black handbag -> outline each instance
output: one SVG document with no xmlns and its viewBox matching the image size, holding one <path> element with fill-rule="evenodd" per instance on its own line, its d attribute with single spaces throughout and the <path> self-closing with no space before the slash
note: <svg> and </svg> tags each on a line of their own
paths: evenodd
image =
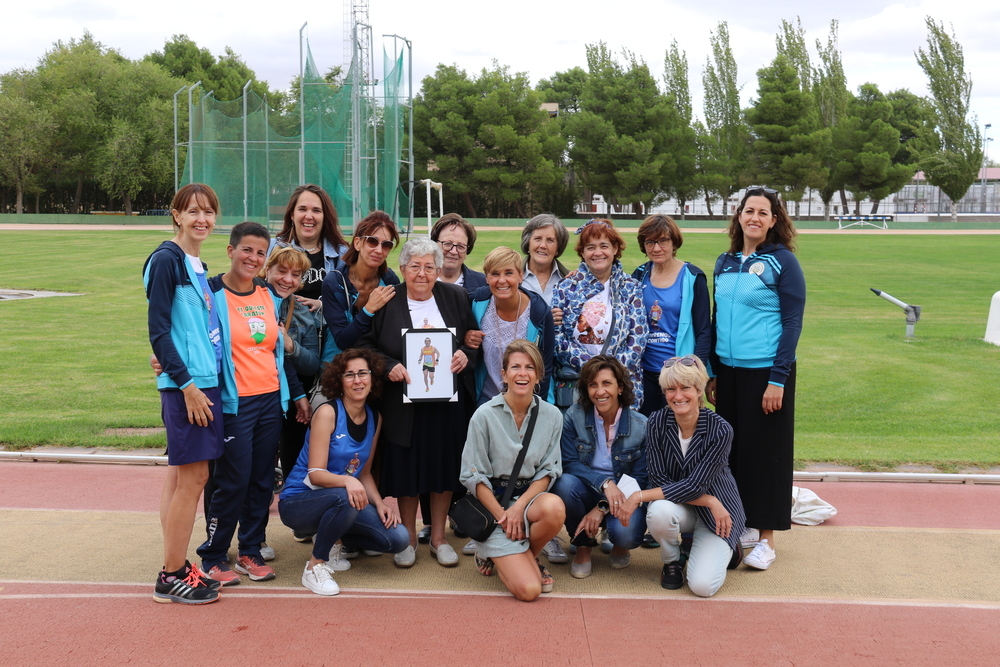
<svg viewBox="0 0 1000 667">
<path fill-rule="evenodd" d="M 477 542 L 485 542 L 497 526 L 496 520 L 487 508 L 476 498 L 474 493 L 469 493 L 456 502 L 449 512 L 449 517 L 454 520 L 458 529 Z M 510 476 L 506 489 L 500 503 L 502 508 L 506 509 L 514 491 L 516 481 L 526 453 L 537 418 L 539 409 L 536 403 L 532 409 L 528 424 L 519 453 Z"/>
</svg>

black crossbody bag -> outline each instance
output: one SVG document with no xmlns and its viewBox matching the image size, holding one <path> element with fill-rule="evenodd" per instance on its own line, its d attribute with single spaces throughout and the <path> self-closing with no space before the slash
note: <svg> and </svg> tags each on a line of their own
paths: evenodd
<svg viewBox="0 0 1000 667">
<path fill-rule="evenodd" d="M 468 493 L 455 503 L 449 513 L 449 517 L 454 520 L 459 530 L 465 533 L 472 539 L 478 542 L 485 542 L 493 532 L 497 525 L 496 520 L 490 512 L 476 497 L 474 493 Z M 539 410 L 539 405 L 535 404 L 532 409 L 528 424 L 522 444 L 500 504 L 505 511 L 515 488 L 518 475 L 528 448 Z"/>
</svg>

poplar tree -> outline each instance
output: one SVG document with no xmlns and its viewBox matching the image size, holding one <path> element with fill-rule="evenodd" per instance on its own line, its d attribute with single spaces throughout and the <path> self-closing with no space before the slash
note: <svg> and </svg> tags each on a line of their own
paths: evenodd
<svg viewBox="0 0 1000 667">
<path fill-rule="evenodd" d="M 680 121 L 673 130 L 671 141 L 674 147 L 672 153 L 674 160 L 672 174 L 668 172 L 664 173 L 664 188 L 679 204 L 683 219 L 685 205 L 697 195 L 698 187 L 695 181 L 696 169 L 697 138 L 692 123 L 693 114 L 689 82 L 689 71 L 686 53 L 680 49 L 675 38 L 666 53 L 664 64 L 664 90 L 668 104 L 673 104 L 678 112 Z"/>
<path fill-rule="evenodd" d="M 812 79 L 814 96 L 818 107 L 821 126 L 831 129 L 831 145 L 821 158 L 822 165 L 830 171 L 830 177 L 826 185 L 818 190 L 824 205 L 824 217 L 829 217 L 830 203 L 834 194 L 839 190 L 844 214 L 848 214 L 846 194 L 842 184 L 836 180 L 836 169 L 837 159 L 835 155 L 837 138 L 836 127 L 847 118 L 851 95 L 847 87 L 838 40 L 838 22 L 835 18 L 830 24 L 830 29 L 826 44 L 817 39 L 816 46 L 820 64 L 814 69 Z"/>
<path fill-rule="evenodd" d="M 963 50 L 953 34 L 948 32 L 943 25 L 927 15 L 925 22 L 928 30 L 927 49 L 919 48 L 916 54 L 917 62 L 927 76 L 937 122 L 937 132 L 940 148 L 922 158 L 921 165 L 929 183 L 938 186 L 951 200 L 951 220 L 957 223 L 957 202 L 963 197 L 977 177 L 983 162 L 982 136 L 975 117 L 969 123 L 969 103 L 972 86 L 971 76 L 965 72 Z"/>
</svg>

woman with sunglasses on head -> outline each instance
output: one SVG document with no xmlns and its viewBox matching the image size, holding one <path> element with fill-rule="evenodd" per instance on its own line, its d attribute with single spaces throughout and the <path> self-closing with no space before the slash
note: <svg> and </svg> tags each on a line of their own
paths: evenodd
<svg viewBox="0 0 1000 667">
<path fill-rule="evenodd" d="M 379 552 L 398 553 L 409 545 L 407 530 L 400 525 L 398 511 L 385 503 L 372 476 L 371 467 L 382 426 L 381 416 L 368 405 L 369 398 L 377 397 L 381 386 L 382 364 L 379 353 L 366 349 L 351 349 L 337 355 L 327 366 L 322 377 L 322 388 L 329 401 L 317 409 L 311 423 L 308 447 L 301 452 L 279 501 L 278 508 L 282 521 L 297 533 L 314 535 L 312 553 L 302 575 L 302 584 L 316 594 L 330 596 L 339 594 L 339 587 L 331 576 L 340 568 L 340 550 L 334 548 L 339 539 L 348 538 L 359 547 Z"/>
<path fill-rule="evenodd" d="M 349 248 L 343 255 L 341 267 L 328 273 L 323 283 L 323 313 L 333 343 L 323 356 L 330 357 L 341 349 L 353 347 L 370 328 L 375 315 L 395 294 L 394 287 L 400 283 L 399 278 L 388 266 L 387 259 L 399 240 L 398 230 L 393 220 L 384 211 L 374 211 L 359 222 Z"/>
<path fill-rule="evenodd" d="M 729 225 L 730 249 L 718 258 L 714 272 L 714 296 L 712 370 L 717 376 L 708 383 L 707 394 L 720 416 L 732 425 L 735 434 L 729 461 L 746 511 L 747 528 L 759 531 L 759 541 L 743 562 L 750 567 L 766 570 L 775 559 L 774 532 L 790 528 L 794 438 L 795 368 L 797 342 L 801 331 L 806 294 L 804 275 L 793 252 L 796 230 L 777 191 L 761 186 L 748 187 Z"/>
<path fill-rule="evenodd" d="M 634 407 L 638 408 L 643 401 L 641 367 L 641 359 L 647 336 L 647 325 L 640 283 L 623 272 L 620 260 L 626 244 L 609 219 L 591 219 L 575 231 L 578 238 L 576 251 L 582 260 L 577 271 L 560 282 L 555 289 L 552 306 L 562 313 L 562 323 L 556 326 L 556 362 L 564 370 L 558 371 L 564 378 L 570 373 L 578 373 L 589 359 L 599 354 L 613 355 L 630 371 L 635 395 Z"/>
<path fill-rule="evenodd" d="M 645 450 L 651 488 L 631 493 L 624 506 L 624 512 L 630 512 L 647 502 L 646 521 L 649 532 L 659 544 L 662 559 L 661 586 L 672 591 L 684 585 L 685 558 L 681 550 L 681 533 L 693 533 L 689 555 L 686 559 L 687 583 L 692 592 L 701 597 L 713 596 L 724 582 L 727 570 L 738 566 L 742 552 L 740 538 L 744 525 L 744 515 L 739 493 L 728 463 L 733 433 L 731 426 L 715 413 L 704 407 L 704 391 L 709 378 L 699 357 L 689 355 L 666 360 L 660 373 L 659 383 L 668 407 L 651 415 L 647 424 Z"/>
<path fill-rule="evenodd" d="M 640 226 L 638 236 L 639 248 L 650 260 L 636 269 L 631 276 L 642 284 L 644 306 L 647 318 L 649 333 L 642 358 L 643 400 L 640 412 L 647 416 L 665 406 L 663 393 L 659 389 L 659 375 L 664 361 L 675 356 L 694 354 L 707 364 L 711 345 L 711 327 L 709 298 L 706 275 L 695 265 L 678 259 L 676 255 L 683 242 L 681 231 L 671 217 L 657 214 L 647 217 Z"/>
</svg>

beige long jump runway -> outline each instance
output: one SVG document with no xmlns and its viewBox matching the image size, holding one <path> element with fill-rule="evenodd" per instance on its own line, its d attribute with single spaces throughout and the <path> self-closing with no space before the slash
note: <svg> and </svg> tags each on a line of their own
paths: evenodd
<svg viewBox="0 0 1000 667">
<path fill-rule="evenodd" d="M 529 664 L 619 664 L 654 661 L 667 664 L 928 665 L 933 664 L 994 665 L 1000 648 L 1000 589 L 996 561 L 1000 548 L 1000 486 L 943 484 L 859 483 L 815 483 L 806 485 L 839 508 L 839 514 L 821 527 L 796 527 L 778 537 L 779 560 L 765 573 L 738 568 L 713 600 L 696 599 L 685 589 L 669 592 L 658 587 L 659 551 L 636 549 L 630 568 L 614 572 L 602 555 L 595 556 L 594 575 L 584 581 L 570 578 L 567 565 L 549 566 L 556 579 L 555 592 L 529 605 L 512 600 L 495 577 L 483 579 L 466 556 L 457 568 L 441 568 L 421 544 L 414 569 L 396 570 L 389 556 L 356 558 L 351 569 L 336 576 L 343 593 L 330 599 L 308 593 L 298 582 L 311 545 L 295 543 L 273 510 L 267 539 L 277 552 L 275 581 L 228 587 L 219 603 L 195 607 L 154 604 L 150 589 L 162 555 L 156 503 L 165 468 L 148 466 L 0 462 L 0 541 L 5 569 L 0 576 L 0 665 L 233 664 L 474 664 L 513 660 Z M 198 519 L 190 557 L 205 527 Z M 457 550 L 465 541 L 448 537 Z"/>
</svg>

